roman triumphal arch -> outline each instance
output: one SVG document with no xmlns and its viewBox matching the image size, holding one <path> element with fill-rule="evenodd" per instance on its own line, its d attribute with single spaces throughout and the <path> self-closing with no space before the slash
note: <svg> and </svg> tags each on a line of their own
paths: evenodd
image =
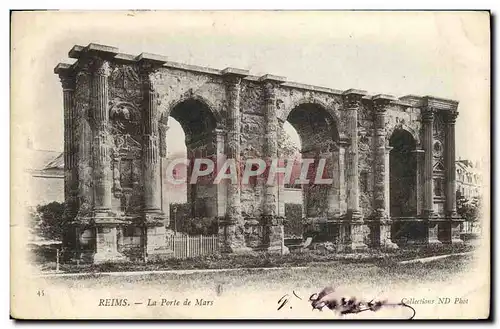
<svg viewBox="0 0 500 329">
<path fill-rule="evenodd" d="M 187 177 L 207 171 L 210 163 L 200 159 L 213 159 L 216 168 L 221 167 L 221 159 L 232 160 L 238 167 L 250 159 L 259 159 L 268 164 L 279 157 L 278 134 L 286 120 L 297 130 L 302 142 L 302 159 L 313 159 L 304 177 L 309 177 L 322 167 L 321 184 L 311 180 L 303 184 L 304 214 L 303 223 L 314 236 L 313 243 L 331 242 L 339 247 L 358 251 L 370 248 L 397 248 L 409 243 L 460 243 L 459 234 L 460 219 L 456 214 L 455 185 L 455 124 L 458 102 L 429 96 L 406 96 L 399 98 L 384 94 L 370 95 L 364 91 L 352 89 L 343 91 L 289 82 L 285 78 L 271 75 L 253 76 L 246 70 L 231 68 L 221 70 L 169 62 L 165 57 L 143 53 L 137 56 L 120 53 L 117 48 L 89 43 L 87 47 L 75 45 L 69 52 L 69 57 L 77 60 L 74 64 L 58 64 L 54 70 L 62 81 L 64 106 L 65 202 L 68 221 L 64 244 L 66 257 L 97 262 L 172 257 L 172 249 L 166 242 L 173 231 L 169 208 L 170 178 L 166 138 L 169 116 L 178 121 L 185 132 Z M 285 252 L 283 227 L 285 208 L 280 193 L 284 184 L 271 182 L 260 174 L 249 182 L 227 179 L 217 181 L 215 169 L 200 182 L 187 185 L 191 216 L 217 218 L 219 247 L 222 252 L 243 253 L 255 250 Z M 197 161 L 207 167 L 195 168 Z"/>
</svg>

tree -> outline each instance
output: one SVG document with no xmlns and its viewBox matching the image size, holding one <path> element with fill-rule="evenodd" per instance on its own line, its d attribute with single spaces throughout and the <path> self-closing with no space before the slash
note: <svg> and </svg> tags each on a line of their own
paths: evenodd
<svg viewBox="0 0 500 329">
<path fill-rule="evenodd" d="M 31 214 L 31 228 L 33 229 L 34 233 L 48 239 L 60 240 L 63 238 L 64 230 L 67 220 L 64 211 L 65 210 L 64 203 L 54 202 L 49 203 L 49 204 L 37 206 L 36 211 Z"/>
<path fill-rule="evenodd" d="M 477 197 L 473 197 L 472 199 L 468 199 L 461 195 L 457 195 L 457 212 L 465 221 L 474 222 L 478 220 L 481 206 L 481 200 Z"/>
</svg>

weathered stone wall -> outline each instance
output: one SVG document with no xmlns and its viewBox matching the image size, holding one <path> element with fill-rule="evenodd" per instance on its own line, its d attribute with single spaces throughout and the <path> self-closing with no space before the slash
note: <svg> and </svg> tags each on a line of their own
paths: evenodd
<svg viewBox="0 0 500 329">
<path fill-rule="evenodd" d="M 74 112 L 75 110 L 75 121 L 74 125 L 75 133 L 75 139 L 77 143 L 78 157 L 77 155 L 78 173 L 78 196 L 80 205 L 78 211 L 77 216 L 82 217 L 89 215 L 93 208 L 92 169 L 93 165 L 92 160 L 92 132 L 90 106 L 90 91 L 91 85 L 90 72 L 83 70 L 76 74 L 75 103 Z"/>
<path fill-rule="evenodd" d="M 373 115 L 371 106 L 364 101 L 358 113 L 358 131 L 359 171 L 359 175 L 360 205 L 363 217 L 367 218 L 373 215 L 374 210 L 373 206 L 374 170 L 373 166 L 374 146 L 374 138 Z"/>
<path fill-rule="evenodd" d="M 168 114 L 176 105 L 185 100 L 190 99 L 196 99 L 200 100 L 206 104 L 217 118 L 221 117 L 224 118 L 223 112 L 225 111 L 225 87 L 221 77 L 214 74 L 205 74 L 179 69 L 162 67 L 152 77 L 154 88 L 159 94 L 160 110 L 162 116 Z"/>
<path fill-rule="evenodd" d="M 112 200 L 113 210 L 117 215 L 137 218 L 141 216 L 143 197 L 142 157 L 143 111 L 143 99 L 139 69 L 136 65 L 130 65 L 118 63 L 112 63 L 109 79 L 109 113 L 110 127 L 109 131 L 111 156 L 112 181 Z"/>
<path fill-rule="evenodd" d="M 243 80 L 241 87 L 241 101 L 240 108 L 242 113 L 241 118 L 241 143 L 242 147 L 241 161 L 245 163 L 247 159 L 263 158 L 266 140 L 263 93 L 261 84 L 253 81 L 249 81 Z M 250 180 L 250 184 L 245 184 L 241 186 L 241 199 L 242 215 L 246 218 L 253 220 L 259 220 L 263 214 L 262 211 L 264 205 L 265 187 L 265 177 L 262 175 L 254 180 Z M 259 236 L 263 235 L 256 227 L 247 229 L 247 236 L 252 236 L 255 232 Z M 251 227 L 256 225 L 250 223 L 246 226 Z"/>
</svg>

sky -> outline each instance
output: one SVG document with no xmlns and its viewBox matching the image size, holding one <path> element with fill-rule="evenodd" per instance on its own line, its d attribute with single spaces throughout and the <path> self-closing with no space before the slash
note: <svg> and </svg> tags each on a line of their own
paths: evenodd
<svg viewBox="0 0 500 329">
<path fill-rule="evenodd" d="M 38 149 L 63 150 L 63 129 L 62 90 L 58 77 L 52 73 L 58 62 L 72 62 L 66 55 L 73 45 L 95 43 L 118 47 L 121 52 L 138 55 L 143 52 L 165 55 L 170 61 L 222 69 L 228 67 L 248 69 L 252 75 L 272 74 L 286 77 L 291 81 L 343 90 L 352 88 L 365 90 L 372 94 L 413 95 L 428 95 L 459 100 L 459 115 L 456 126 L 456 156 L 475 161 L 489 157 L 489 118 L 490 76 L 489 23 L 487 14 L 475 12 L 288 12 L 269 12 L 58 12 L 14 13 L 12 21 L 12 77 L 14 97 L 13 107 L 22 109 L 24 124 L 21 128 Z M 177 139 L 183 130 L 174 123 L 169 133 Z"/>
</svg>

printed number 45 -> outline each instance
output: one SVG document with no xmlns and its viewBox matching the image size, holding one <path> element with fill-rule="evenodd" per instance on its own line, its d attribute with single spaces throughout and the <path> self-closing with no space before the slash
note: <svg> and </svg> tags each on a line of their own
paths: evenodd
<svg viewBox="0 0 500 329">
<path fill-rule="evenodd" d="M 45 296 L 44 290 L 38 290 L 37 293 L 38 296 L 40 297 Z"/>
</svg>

